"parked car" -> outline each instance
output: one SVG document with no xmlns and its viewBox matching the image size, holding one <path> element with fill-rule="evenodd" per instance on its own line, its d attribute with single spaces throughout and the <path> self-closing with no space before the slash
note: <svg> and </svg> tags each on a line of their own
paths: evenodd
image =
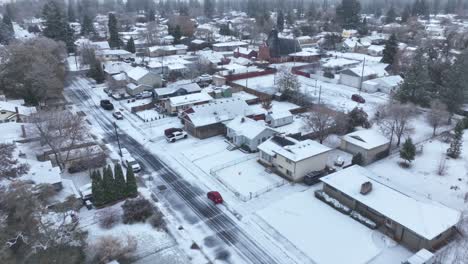
<svg viewBox="0 0 468 264">
<path fill-rule="evenodd" d="M 187 133 L 183 130 L 179 128 L 169 128 L 164 131 L 165 135 L 167 141 L 172 143 L 180 139 L 184 139 L 188 137 Z"/>
<path fill-rule="evenodd" d="M 314 171 L 307 174 L 303 179 L 304 184 L 311 186 L 316 184 L 319 183 L 321 178 L 336 171 L 336 169 L 327 167 L 325 169 L 318 171 Z"/>
<path fill-rule="evenodd" d="M 145 92 L 142 92 L 138 94 L 135 95 L 135 98 L 138 99 L 149 98 L 153 96 L 152 92 L 147 91 L 143 91 Z"/>
<path fill-rule="evenodd" d="M 361 95 L 357 94 L 353 94 L 351 98 L 353 101 L 363 104 L 365 103 L 365 100 Z"/>
<path fill-rule="evenodd" d="M 92 198 L 92 184 L 90 183 L 84 185 L 79 188 L 79 192 L 82 199 L 84 201 L 88 200 Z"/>
<path fill-rule="evenodd" d="M 113 110 L 114 108 L 113 104 L 108 100 L 101 100 L 100 103 L 100 105 L 103 109 L 108 110 Z"/>
<path fill-rule="evenodd" d="M 134 172 L 138 172 L 141 171 L 141 167 L 137 161 L 137 160 L 133 158 L 126 148 L 122 148 L 121 150 L 122 158 L 122 163 L 125 168 L 131 167 Z"/>
<path fill-rule="evenodd" d="M 223 203 L 223 199 L 220 193 L 216 191 L 211 191 L 207 193 L 207 198 L 214 202 L 214 204 L 219 204 Z"/>
<path fill-rule="evenodd" d="M 120 111 L 114 111 L 112 115 L 113 115 L 113 117 L 119 120 L 122 120 L 123 119 L 123 115 L 122 114 Z"/>
</svg>

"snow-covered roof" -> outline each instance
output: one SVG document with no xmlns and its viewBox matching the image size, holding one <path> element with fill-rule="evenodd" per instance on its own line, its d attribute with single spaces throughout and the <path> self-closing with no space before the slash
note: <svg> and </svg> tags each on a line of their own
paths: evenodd
<svg viewBox="0 0 468 264">
<path fill-rule="evenodd" d="M 384 50 L 384 46 L 382 45 L 372 45 L 368 47 L 368 51 L 382 52 Z"/>
<path fill-rule="evenodd" d="M 351 66 L 359 64 L 360 62 L 356 60 L 352 60 L 344 58 L 329 58 L 321 60 L 324 62 L 322 62 L 322 66 L 326 68 L 335 68 L 340 67 Z"/>
<path fill-rule="evenodd" d="M 107 50 L 102 50 L 95 52 L 98 54 L 106 56 L 114 55 L 117 56 L 129 55 L 133 54 L 129 52 L 128 51 L 119 49 L 114 50 L 110 50 L 111 49 Z"/>
<path fill-rule="evenodd" d="M 356 165 L 321 178 L 323 182 L 333 187 L 357 201 L 387 217 L 411 230 L 426 239 L 431 240 L 451 227 L 457 224 L 460 218 L 459 212 L 444 205 L 425 199 L 411 196 L 393 188 L 379 181 L 371 171 L 357 165 Z M 372 188 L 371 192 L 365 195 L 360 194 L 361 185 L 366 182 L 372 182 Z"/>
<path fill-rule="evenodd" d="M 186 112 L 187 116 L 194 125 L 196 127 L 204 126 L 214 124 L 231 120 L 238 116 L 247 116 L 253 114 L 247 103 L 243 100 L 239 98 L 230 98 L 228 99 L 224 99 L 216 100 L 210 103 L 194 106 Z"/>
<path fill-rule="evenodd" d="M 360 147 L 368 150 L 376 148 L 389 143 L 389 139 L 388 139 L 378 132 L 374 130 L 370 129 L 362 129 L 364 130 L 359 130 L 348 134 L 342 137 L 342 140 L 344 140 L 350 143 Z"/>
<path fill-rule="evenodd" d="M 153 46 L 148 48 L 149 51 L 152 52 L 159 50 L 172 51 L 182 50 L 186 50 L 188 47 L 186 45 L 180 44 L 176 44 L 178 45 L 171 45 L 157 46 Z"/>
<path fill-rule="evenodd" d="M 205 93 L 196 93 L 192 94 L 188 94 L 169 98 L 170 104 L 171 106 L 175 107 L 183 105 L 193 104 L 210 101 L 213 99 L 209 94 Z"/>
<path fill-rule="evenodd" d="M 201 91 L 201 89 L 199 85 L 189 80 L 184 80 L 176 82 L 170 84 L 165 88 L 159 88 L 154 90 L 157 95 L 161 96 L 171 94 L 175 92 L 180 89 L 185 89 L 188 93 L 192 93 Z"/>
<path fill-rule="evenodd" d="M 285 118 L 293 116 L 291 112 L 286 110 L 282 110 L 284 111 L 277 111 L 269 112 L 268 115 L 269 116 L 273 119 L 276 120 Z"/>
<path fill-rule="evenodd" d="M 146 69 L 142 67 L 137 67 L 133 68 L 127 72 L 127 76 L 132 79 L 136 81 L 140 80 L 143 77 L 149 73 L 150 72 Z"/>
<path fill-rule="evenodd" d="M 253 139 L 266 130 L 273 130 L 273 129 L 266 127 L 264 122 L 256 121 L 246 117 L 238 116 L 226 124 L 226 127 L 231 129 L 234 130 L 237 135 L 241 135 L 249 139 Z"/>
<path fill-rule="evenodd" d="M 364 82 L 365 85 L 365 83 L 374 84 L 378 84 L 383 85 L 389 87 L 395 87 L 399 85 L 403 82 L 403 78 L 401 76 L 397 75 L 390 75 L 392 76 L 387 76 L 370 80 Z"/>
<path fill-rule="evenodd" d="M 37 184 L 55 184 L 61 182 L 61 172 L 59 167 L 53 167 L 51 161 L 38 162 L 34 161 L 29 161 L 31 162 L 26 162 L 29 164 L 30 168 L 27 174 L 21 177 L 24 179 L 28 179 L 33 181 Z"/>
<path fill-rule="evenodd" d="M 236 52 L 240 53 L 238 54 L 248 55 L 252 52 L 255 52 L 255 50 L 244 47 L 238 47 L 236 50 Z"/>
<path fill-rule="evenodd" d="M 377 64 L 365 65 L 364 70 L 362 66 L 362 65 L 357 66 L 352 68 L 341 71 L 342 75 L 343 74 L 361 77 L 362 76 L 367 77 L 372 76 L 383 77 L 388 75 L 388 72 L 385 70 L 388 65 L 389 64 L 378 63 Z"/>
<path fill-rule="evenodd" d="M 133 67 L 129 64 L 124 62 L 117 61 L 119 62 L 107 61 L 103 63 L 104 71 L 107 73 L 112 75 L 113 74 L 130 71 Z"/>
<path fill-rule="evenodd" d="M 315 141 L 309 139 L 302 141 L 298 141 L 292 138 L 288 137 L 274 136 L 276 137 L 271 138 L 258 146 L 258 149 L 270 155 L 278 154 L 292 161 L 297 162 L 311 157 L 331 151 L 331 149 Z"/>
<path fill-rule="evenodd" d="M 217 43 L 213 44 L 213 47 L 227 47 L 240 46 L 244 46 L 248 45 L 248 43 L 241 41 L 228 41 L 230 42 L 225 42 Z"/>
<path fill-rule="evenodd" d="M 35 107 L 30 107 L 24 106 L 21 104 L 25 102 L 21 101 L 0 101 L 0 111 L 16 112 L 16 108 L 18 109 L 18 113 L 21 115 L 29 116 L 29 115 L 37 112 Z"/>
</svg>

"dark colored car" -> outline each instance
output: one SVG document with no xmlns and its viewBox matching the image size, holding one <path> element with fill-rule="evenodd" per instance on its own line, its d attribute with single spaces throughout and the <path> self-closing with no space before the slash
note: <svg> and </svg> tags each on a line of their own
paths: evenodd
<svg viewBox="0 0 468 264">
<path fill-rule="evenodd" d="M 303 179 L 304 184 L 311 186 L 316 184 L 319 183 L 321 178 L 329 174 L 336 172 L 337 171 L 333 168 L 326 167 L 326 168 L 320 171 L 314 171 L 307 174 Z"/>
<path fill-rule="evenodd" d="M 108 100 L 101 100 L 100 103 L 100 105 L 103 109 L 108 110 L 113 110 L 114 108 L 113 104 Z"/>
<path fill-rule="evenodd" d="M 353 101 L 363 104 L 365 103 L 365 100 L 361 95 L 357 94 L 353 94 L 351 98 Z"/>
<path fill-rule="evenodd" d="M 223 203 L 223 199 L 219 192 L 215 191 L 211 191 L 207 193 L 207 195 L 208 199 L 209 199 L 215 203 L 213 204 L 219 204 Z"/>
</svg>

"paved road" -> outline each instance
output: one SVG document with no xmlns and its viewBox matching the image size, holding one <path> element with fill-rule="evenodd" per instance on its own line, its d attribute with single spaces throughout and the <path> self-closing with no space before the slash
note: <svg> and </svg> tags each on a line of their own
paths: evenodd
<svg viewBox="0 0 468 264">
<path fill-rule="evenodd" d="M 215 237 L 210 237 L 205 240 L 205 246 L 210 247 L 217 248 L 217 258 L 225 261 L 229 263 L 238 263 L 238 259 L 230 258 L 230 250 L 233 250 L 243 258 L 246 263 L 262 263 L 271 264 L 284 262 L 276 259 L 264 248 L 255 241 L 253 237 L 243 230 L 235 220 L 224 212 L 219 208 L 206 199 L 206 192 L 184 180 L 181 176 L 155 156 L 141 144 L 129 135 L 119 132 L 119 138 L 122 146 L 128 149 L 137 159 L 143 163 L 143 167 L 146 172 L 157 172 L 158 174 L 172 192 L 168 192 L 167 200 L 175 202 L 172 209 L 186 216 L 185 218 L 190 222 L 203 225 L 207 229 L 216 234 Z M 92 117 L 105 132 L 105 140 L 116 146 L 117 144 L 113 128 L 113 120 L 99 107 L 90 100 L 89 87 L 87 83 L 82 79 L 72 78 L 69 82 L 70 86 L 66 89 L 65 93 L 70 100 L 82 110 Z M 225 245 L 219 245 L 220 242 Z"/>
</svg>

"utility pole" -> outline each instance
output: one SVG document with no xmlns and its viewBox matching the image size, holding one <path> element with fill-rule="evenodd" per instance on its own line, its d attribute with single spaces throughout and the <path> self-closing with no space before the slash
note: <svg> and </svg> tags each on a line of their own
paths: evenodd
<svg viewBox="0 0 468 264">
<path fill-rule="evenodd" d="M 118 135 L 116 122 L 113 122 L 114 129 L 118 145 L 119 149 L 119 155 L 122 157 L 121 145 L 120 144 L 119 135 Z"/>
<path fill-rule="evenodd" d="M 360 81 L 359 92 L 360 93 L 362 89 L 363 79 L 364 72 L 365 68 L 366 59 L 364 56 L 364 59 L 362 69 Z"/>
<path fill-rule="evenodd" d="M 321 102 L 321 97 L 322 87 L 320 84 L 319 91 L 319 95 L 318 104 L 322 103 Z"/>
</svg>

